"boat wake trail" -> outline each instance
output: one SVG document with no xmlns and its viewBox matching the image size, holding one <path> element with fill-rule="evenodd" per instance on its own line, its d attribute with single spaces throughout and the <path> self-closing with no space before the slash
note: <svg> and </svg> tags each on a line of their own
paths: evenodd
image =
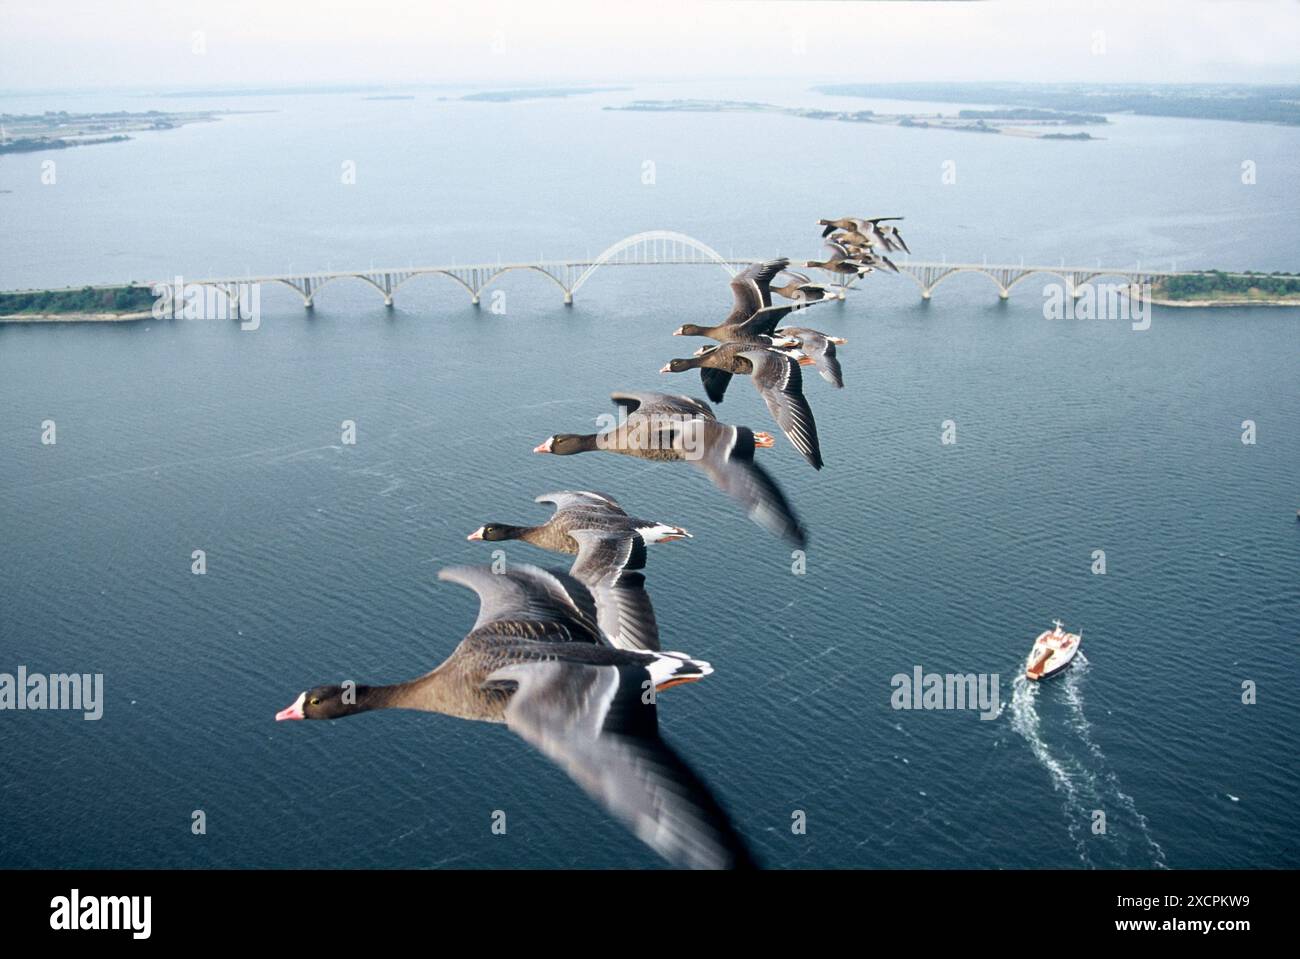
<svg viewBox="0 0 1300 959">
<path fill-rule="evenodd" d="M 1013 692 L 1010 707 L 1012 728 L 1025 739 L 1035 757 L 1050 775 L 1054 790 L 1062 794 L 1069 835 L 1083 864 L 1092 867 L 1083 827 L 1088 820 L 1088 811 L 1081 797 L 1074 773 L 1062 760 L 1053 755 L 1041 732 L 1041 721 L 1035 704 L 1040 692 L 1039 685 L 1026 679 L 1023 673 L 1018 673 L 1013 682 Z"/>
<path fill-rule="evenodd" d="M 1062 796 L 1069 835 L 1083 865 L 1094 867 L 1094 854 L 1101 854 L 1107 865 L 1133 865 L 1134 851 L 1124 835 L 1140 836 L 1141 858 L 1153 868 L 1168 868 L 1164 850 L 1152 835 L 1146 818 L 1138 809 L 1134 798 L 1122 790 L 1119 780 L 1092 734 L 1092 727 L 1085 714 L 1082 691 L 1089 663 L 1081 652 L 1060 682 L 1045 685 L 1027 680 L 1021 673 L 1015 677 L 1010 708 L 1012 728 L 1026 741 L 1036 759 L 1049 774 L 1054 790 Z M 1051 697 L 1050 702 L 1064 707 L 1064 728 L 1070 736 L 1050 747 L 1038 709 L 1040 697 Z M 1092 833 L 1097 810 L 1106 813 L 1107 832 L 1099 835 Z M 1054 733 L 1058 725 L 1049 724 Z"/>
<path fill-rule="evenodd" d="M 1070 725 L 1091 756 L 1105 792 L 1133 821 L 1152 858 L 1152 867 L 1157 868 L 1168 868 L 1163 849 L 1151 834 L 1147 819 L 1138 809 L 1132 796 L 1122 790 L 1117 774 L 1110 768 L 1100 747 L 1091 737 L 1091 725 L 1084 714 L 1081 684 L 1086 676 L 1087 660 L 1081 652 L 1076 655 L 1076 665 L 1066 676 L 1062 687 L 1064 699 L 1070 710 Z"/>
</svg>

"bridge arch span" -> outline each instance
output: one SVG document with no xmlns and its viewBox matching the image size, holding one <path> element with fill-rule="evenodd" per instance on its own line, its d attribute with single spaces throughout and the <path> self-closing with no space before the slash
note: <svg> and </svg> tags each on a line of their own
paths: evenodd
<svg viewBox="0 0 1300 959">
<path fill-rule="evenodd" d="M 300 297 L 304 297 L 303 289 L 294 283 L 287 279 L 279 278 L 275 278 L 271 281 L 283 285 L 295 291 Z"/>
<path fill-rule="evenodd" d="M 910 279 L 916 284 L 923 295 L 928 297 L 929 292 L 932 287 L 927 287 L 923 279 L 908 269 L 904 269 L 899 272 Z M 845 286 L 852 286 L 858 282 L 859 277 L 853 277 L 848 280 Z"/>
<path fill-rule="evenodd" d="M 444 276 L 453 280 L 469 293 L 473 302 L 478 303 L 478 292 L 453 272 L 442 270 L 418 270 L 404 277 L 393 284 L 392 290 L 393 294 L 403 285 L 413 280 L 426 276 Z"/>
<path fill-rule="evenodd" d="M 313 282 L 311 293 L 308 299 L 309 301 L 313 299 L 322 287 L 339 279 L 355 279 L 360 280 L 368 284 L 378 291 L 384 298 L 387 303 L 389 299 L 389 295 L 380 286 L 367 276 L 360 274 L 341 274 L 341 275 L 330 277 L 319 282 Z"/>
<path fill-rule="evenodd" d="M 479 288 L 479 294 L 507 273 L 513 271 L 533 271 L 545 276 L 558 286 L 564 293 L 566 303 L 571 302 L 572 293 L 576 289 L 576 285 L 572 288 L 567 288 L 561 280 L 545 268 L 534 265 L 512 265 L 501 267 L 484 281 Z M 475 303 L 479 299 L 475 296 Z"/>
<path fill-rule="evenodd" d="M 928 288 L 920 277 L 912 276 L 922 289 L 922 293 L 926 298 L 943 282 L 953 276 L 963 273 L 972 273 L 986 277 L 998 287 L 1000 294 L 1007 294 L 1014 285 L 1021 280 L 1024 276 L 1017 277 L 1004 287 L 992 271 L 980 266 L 954 266 L 939 273 L 930 283 Z M 907 275 L 912 275 L 909 270 Z"/>
<path fill-rule="evenodd" d="M 1110 277 L 1122 279 L 1126 287 L 1141 281 L 1141 278 L 1135 276 L 1131 271 L 1115 270 L 1107 270 L 1103 268 L 1083 276 L 1079 279 L 1079 283 L 1092 283 L 1103 277 Z"/>
<path fill-rule="evenodd" d="M 1073 278 L 1071 274 L 1052 269 L 1030 269 L 1018 276 L 1007 284 L 1008 291 L 1024 280 L 1035 275 L 1055 276 L 1068 286 L 1073 282 Z"/>
<path fill-rule="evenodd" d="M 666 262 L 716 262 L 732 277 L 738 272 L 731 267 L 730 261 L 707 244 L 686 234 L 675 231 L 654 230 L 635 234 L 618 241 L 599 254 L 596 258 L 580 275 L 567 292 L 572 296 L 601 267 L 612 262 L 616 263 L 619 256 L 630 250 L 635 251 L 649 249 L 651 258 L 657 255 L 655 246 L 659 243 L 674 253 L 666 258 Z M 688 250 L 701 254 L 704 259 L 680 256 L 682 250 Z M 648 257 L 633 255 L 630 259 L 642 261 Z"/>
<path fill-rule="evenodd" d="M 302 278 L 311 285 L 307 287 L 283 278 L 271 278 L 271 282 L 282 284 L 292 289 L 302 297 L 306 306 L 312 306 L 315 297 L 324 286 L 341 279 L 355 279 L 363 281 L 375 289 L 388 301 L 388 294 L 368 276 L 358 273 L 347 273 L 323 277 L 311 275 Z"/>
</svg>

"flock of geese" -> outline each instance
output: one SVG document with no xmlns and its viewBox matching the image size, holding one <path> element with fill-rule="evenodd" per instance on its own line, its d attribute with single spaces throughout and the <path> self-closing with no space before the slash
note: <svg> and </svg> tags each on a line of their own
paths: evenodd
<svg viewBox="0 0 1300 959">
<path fill-rule="evenodd" d="M 807 261 L 806 267 L 822 269 L 833 274 L 861 277 L 878 268 L 883 267 L 897 273 L 899 268 L 884 254 L 899 250 L 911 254 L 897 227 L 888 221 L 899 220 L 903 217 L 878 217 L 867 219 L 849 217 L 831 220 L 821 219 L 818 224 L 825 227 L 822 235 L 831 254 L 826 261 Z"/>
<path fill-rule="evenodd" d="M 709 788 L 658 734 L 657 695 L 672 686 L 697 681 L 713 672 L 708 662 L 664 649 L 643 574 L 649 545 L 691 538 L 680 526 L 630 515 L 612 496 L 592 491 L 559 491 L 536 497 L 554 513 L 538 526 L 486 523 L 468 535 L 469 541 L 518 541 L 575 558 L 568 571 L 525 564 L 451 567 L 438 576 L 477 592 L 480 610 L 472 629 L 443 663 L 422 677 L 390 685 L 337 684 L 310 688 L 275 716 L 277 720 L 334 719 L 378 709 L 396 708 L 435 712 L 469 720 L 502 723 L 565 770 L 583 789 L 672 864 L 695 868 L 744 868 L 756 863 Z M 717 342 L 663 366 L 662 373 L 698 370 L 710 401 L 721 402 L 733 376 L 748 376 L 783 434 L 815 469 L 824 465 L 815 421 L 803 390 L 801 367 L 812 366 L 835 388 L 844 386 L 836 349 L 846 341 L 809 328 L 777 325 L 795 310 L 842 297 L 844 288 L 815 283 L 780 258 L 752 265 L 730 282 L 735 304 L 726 318 L 715 326 L 682 325 L 674 335 L 709 337 Z M 707 401 L 659 392 L 615 392 L 611 397 L 622 415 L 617 425 L 596 434 L 555 433 L 533 451 L 560 456 L 599 450 L 651 461 L 691 463 L 742 506 L 753 521 L 800 546 L 807 536 L 779 485 L 754 458 L 755 451 L 775 446 L 772 434 L 718 421 Z M 808 262 L 832 273 L 860 276 L 890 262 L 883 254 L 905 246 L 889 218 L 819 220 L 834 237 L 831 265 Z M 790 301 L 774 305 L 773 292 Z"/>
</svg>

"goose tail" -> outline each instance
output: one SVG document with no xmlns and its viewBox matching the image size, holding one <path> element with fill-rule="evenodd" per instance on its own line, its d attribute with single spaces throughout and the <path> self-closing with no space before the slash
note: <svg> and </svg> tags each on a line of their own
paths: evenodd
<svg viewBox="0 0 1300 959">
<path fill-rule="evenodd" d="M 698 681 L 713 672 L 711 665 L 705 661 L 691 658 L 686 654 L 678 652 L 663 652 L 655 654 L 647 668 L 657 691 L 661 691 L 683 683 Z"/>
</svg>

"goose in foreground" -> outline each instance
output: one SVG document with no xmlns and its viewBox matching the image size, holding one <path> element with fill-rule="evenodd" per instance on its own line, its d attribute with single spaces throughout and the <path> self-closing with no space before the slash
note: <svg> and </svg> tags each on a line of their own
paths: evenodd
<svg viewBox="0 0 1300 959">
<path fill-rule="evenodd" d="M 305 691 L 276 716 L 277 721 L 334 719 L 378 709 L 395 708 L 440 713 L 468 720 L 502 723 L 561 767 L 581 787 L 669 862 L 698 869 L 754 866 L 747 847 L 706 785 L 658 734 L 656 697 L 644 695 L 652 683 L 656 691 L 701 679 L 712 671 L 708 664 L 677 653 L 636 652 L 614 648 L 597 624 L 595 601 L 590 590 L 568 574 L 518 564 L 499 574 L 486 567 L 463 566 L 441 570 L 438 578 L 474 589 L 481 605 L 473 628 L 442 664 L 422 677 L 388 686 L 326 685 Z"/>
<path fill-rule="evenodd" d="M 794 446 L 814 468 L 820 470 L 823 466 L 815 420 L 803 391 L 799 360 L 788 354 L 769 349 L 756 348 L 744 343 L 724 343 L 704 348 L 690 359 L 673 359 L 661 369 L 661 373 L 680 372 L 699 368 L 711 400 L 720 402 L 733 375 L 748 375 L 779 426 Z"/>
<path fill-rule="evenodd" d="M 799 344 L 797 348 L 803 355 L 799 361 L 801 365 L 815 365 L 822 378 L 837 388 L 843 388 L 842 371 L 836 355 L 836 347 L 847 342 L 844 338 L 830 336 L 814 329 L 797 327 L 788 327 L 777 331 L 784 337 L 797 339 Z"/>
<path fill-rule="evenodd" d="M 771 301 L 770 283 L 790 264 L 788 258 L 781 258 L 750 266 L 737 275 L 730 283 L 734 298 L 733 308 L 721 324 L 714 326 L 702 326 L 695 324 L 683 324 L 672 335 L 709 337 L 721 341 L 755 341 L 764 336 L 770 336 L 777 323 L 804 303 L 774 306 Z"/>
<path fill-rule="evenodd" d="M 589 529 L 608 532 L 636 532 L 648 544 L 674 541 L 691 537 L 690 533 L 678 526 L 631 517 L 613 498 L 604 493 L 585 491 L 561 491 L 538 496 L 533 502 L 554 505 L 554 513 L 543 525 L 521 526 L 502 523 L 486 523 L 467 536 L 468 541 L 495 541 L 520 540 L 550 551 L 565 554 L 579 553 L 579 543 L 571 534 L 576 529 Z"/>
<path fill-rule="evenodd" d="M 772 286 L 771 291 L 778 294 L 787 299 L 798 301 L 818 301 L 829 298 L 839 298 L 840 290 L 828 285 L 814 282 L 804 274 L 787 269 L 784 273 L 792 279 L 782 286 Z"/>
<path fill-rule="evenodd" d="M 617 392 L 610 396 L 623 414 L 618 424 L 596 434 L 554 434 L 535 447 L 534 452 L 567 455 L 599 450 L 659 462 L 685 461 L 701 469 L 717 487 L 740 503 L 751 520 L 800 546 L 807 536 L 780 487 L 753 458 L 755 449 L 774 446 L 772 435 L 718 422 L 709 404 L 689 397 L 655 392 Z"/>
</svg>

